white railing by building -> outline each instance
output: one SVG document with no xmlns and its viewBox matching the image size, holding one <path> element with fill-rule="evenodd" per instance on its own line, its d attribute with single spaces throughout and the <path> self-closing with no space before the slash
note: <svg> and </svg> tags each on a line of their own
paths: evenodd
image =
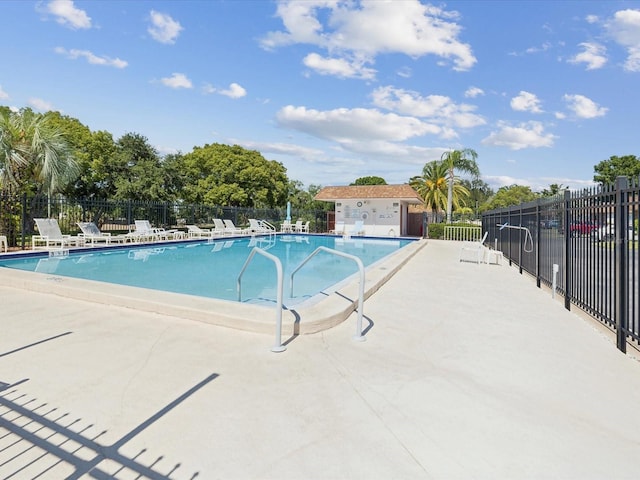
<svg viewBox="0 0 640 480">
<path fill-rule="evenodd" d="M 482 227 L 478 226 L 444 226 L 444 240 L 463 241 L 468 241 L 475 242 L 481 240 L 482 236 Z"/>
</svg>

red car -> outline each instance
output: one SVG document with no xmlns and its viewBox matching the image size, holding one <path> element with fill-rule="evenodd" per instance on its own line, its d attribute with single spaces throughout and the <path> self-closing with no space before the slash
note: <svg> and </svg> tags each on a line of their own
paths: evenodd
<svg viewBox="0 0 640 480">
<path fill-rule="evenodd" d="M 575 222 L 570 225 L 570 232 L 571 236 L 585 235 L 589 235 L 598 229 L 598 225 L 596 223 L 588 221 L 583 221 L 581 222 Z"/>
</svg>

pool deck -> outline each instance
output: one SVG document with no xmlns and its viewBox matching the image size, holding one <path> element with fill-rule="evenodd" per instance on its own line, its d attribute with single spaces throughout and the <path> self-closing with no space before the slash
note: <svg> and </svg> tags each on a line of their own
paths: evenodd
<svg viewBox="0 0 640 480">
<path fill-rule="evenodd" d="M 218 479 L 637 479 L 640 443 L 640 363 L 635 355 L 619 353 L 612 335 L 590 319 L 564 309 L 563 302 L 508 265 L 480 265 L 458 261 L 459 243 L 430 241 L 364 304 L 366 342 L 353 341 L 357 313 L 332 329 L 291 338 L 284 353 L 272 353 L 273 336 L 223 327 L 161 314 L 0 286 L 0 478 L 25 479 L 99 478 Z"/>
</svg>

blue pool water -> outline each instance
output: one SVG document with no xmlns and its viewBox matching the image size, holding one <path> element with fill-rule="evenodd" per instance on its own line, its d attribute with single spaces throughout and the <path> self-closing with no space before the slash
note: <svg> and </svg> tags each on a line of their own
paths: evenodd
<svg viewBox="0 0 640 480">
<path fill-rule="evenodd" d="M 128 248 L 110 248 L 87 252 L 73 252 L 66 256 L 33 256 L 24 258 L 0 260 L 0 267 L 17 269 L 199 296 L 237 301 L 237 278 L 253 247 L 257 246 L 278 257 L 282 262 L 284 278 L 284 304 L 291 305 L 306 299 L 358 272 L 357 265 L 351 260 L 321 251 L 294 275 L 294 296 L 290 298 L 290 274 L 311 253 L 320 245 L 359 257 L 366 267 L 413 241 L 409 239 L 369 239 L 311 235 L 279 235 L 268 237 L 222 239 L 139 246 Z M 256 254 L 242 277 L 242 302 L 273 302 L 276 298 L 276 269 L 273 261 Z"/>
</svg>

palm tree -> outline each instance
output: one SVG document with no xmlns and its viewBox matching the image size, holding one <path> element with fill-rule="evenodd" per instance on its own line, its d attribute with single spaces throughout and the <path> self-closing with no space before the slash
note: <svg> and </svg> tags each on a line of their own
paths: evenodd
<svg viewBox="0 0 640 480">
<path fill-rule="evenodd" d="M 479 168 L 476 162 L 477 154 L 473 149 L 463 149 L 461 150 L 452 150 L 442 153 L 441 160 L 447 165 L 448 171 L 448 177 L 447 214 L 447 223 L 451 223 L 451 216 L 453 205 L 453 195 L 455 175 L 456 170 L 464 173 L 468 173 L 477 178 L 480 174 Z"/>
<path fill-rule="evenodd" d="M 0 187 L 5 191 L 25 192 L 31 181 L 37 190 L 42 190 L 50 195 L 58 191 L 79 175 L 79 167 L 61 131 L 50 126 L 46 116 L 35 113 L 29 109 L 25 109 L 18 112 L 0 112 Z"/>
<path fill-rule="evenodd" d="M 431 210 L 437 214 L 441 210 L 445 210 L 447 206 L 448 192 L 448 165 L 444 162 L 435 160 L 424 165 L 423 171 L 421 176 L 416 176 L 410 179 L 410 184 L 416 191 Z M 468 198 L 469 192 L 456 178 L 453 183 L 452 194 L 452 204 L 457 208 L 464 206 L 465 198 Z"/>
</svg>

